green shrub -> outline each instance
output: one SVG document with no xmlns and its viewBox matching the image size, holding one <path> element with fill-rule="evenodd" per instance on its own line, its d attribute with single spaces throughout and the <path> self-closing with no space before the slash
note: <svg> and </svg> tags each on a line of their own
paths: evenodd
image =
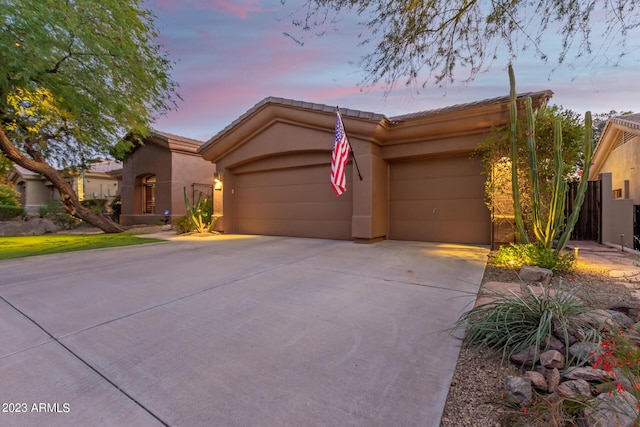
<svg viewBox="0 0 640 427">
<path fill-rule="evenodd" d="M 26 215 L 25 211 L 22 207 L 10 205 L 11 206 L 0 205 L 0 220 L 4 221 L 13 219 L 19 217 L 23 217 Z"/>
<path fill-rule="evenodd" d="M 6 184 L 0 183 L 0 205 L 5 206 L 12 206 L 16 207 L 20 206 L 19 199 L 20 195 L 14 188 L 11 184 Z"/>
<path fill-rule="evenodd" d="M 177 219 L 175 223 L 179 234 L 187 233 L 195 230 L 195 226 L 188 215 L 187 215 L 177 218 Z"/>
<path fill-rule="evenodd" d="M 122 209 L 122 205 L 121 196 L 119 195 L 112 200 L 111 205 L 111 209 L 114 221 L 119 223 L 119 219 L 121 214 Z"/>
<path fill-rule="evenodd" d="M 108 199 L 101 199 L 95 198 L 97 199 L 86 199 L 79 202 L 84 206 L 92 210 L 98 214 L 102 214 L 106 213 L 107 209 L 107 205 Z"/>
<path fill-rule="evenodd" d="M 50 218 L 55 224 L 63 229 L 71 229 L 77 227 L 82 221 L 68 214 L 64 209 L 60 200 L 51 199 L 44 205 L 38 206 L 38 213 L 41 218 Z"/>
<path fill-rule="evenodd" d="M 552 249 L 541 247 L 530 243 L 528 244 L 512 244 L 502 247 L 494 253 L 492 261 L 495 265 L 509 268 L 518 269 L 525 265 L 532 266 L 537 266 L 558 272 L 563 271 L 570 271 L 574 265 L 574 256 L 572 252 L 566 251 L 558 253 Z"/>
</svg>

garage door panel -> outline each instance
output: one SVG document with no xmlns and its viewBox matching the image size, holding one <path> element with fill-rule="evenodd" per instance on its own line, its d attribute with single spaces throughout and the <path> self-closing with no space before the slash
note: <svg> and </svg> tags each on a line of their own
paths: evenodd
<svg viewBox="0 0 640 427">
<path fill-rule="evenodd" d="M 478 194 L 484 192 L 484 183 L 479 181 L 477 176 L 461 176 L 457 177 L 449 177 L 433 178 L 413 179 L 395 182 L 391 189 L 392 199 L 397 201 L 408 200 L 441 199 L 455 198 L 470 199 L 477 198 Z"/>
<path fill-rule="evenodd" d="M 246 203 L 237 217 L 242 220 L 247 219 L 273 218 L 283 220 L 294 220 L 303 218 L 307 220 L 320 221 L 326 220 L 325 203 L 312 202 L 302 203 L 292 203 Z M 351 211 L 351 206 L 347 203 L 341 203 L 334 206 L 335 211 L 331 214 L 340 217 L 350 217 Z"/>
<path fill-rule="evenodd" d="M 236 232 L 242 233 L 342 239 L 351 239 L 352 196 L 349 190 L 337 198 L 330 186 L 330 164 L 296 168 L 257 172 L 237 175 L 235 179 L 234 206 L 234 225 Z M 351 166 L 347 165 L 347 188 L 351 189 Z"/>
<path fill-rule="evenodd" d="M 462 176 L 476 176 L 481 171 L 480 166 L 480 161 L 477 159 L 471 159 L 467 156 L 459 156 L 458 157 L 431 159 L 427 159 L 394 163 L 393 166 L 398 166 L 394 172 L 396 179 L 402 181 L 416 178 L 420 179 L 425 178 L 442 178 Z"/>
<path fill-rule="evenodd" d="M 480 162 L 467 156 L 460 156 L 449 158 L 425 159 L 407 162 L 390 163 L 389 206 L 389 237 L 393 239 L 461 243 L 490 244 L 490 215 L 484 201 L 484 178 Z"/>
<path fill-rule="evenodd" d="M 242 191 L 238 191 L 236 195 L 237 201 L 241 203 L 249 201 L 253 203 L 272 203 L 301 202 L 308 201 L 311 193 L 318 202 L 335 202 L 336 196 L 329 185 L 329 178 L 327 177 L 323 183 L 296 184 L 282 185 L 284 184 L 265 187 L 257 187 L 249 188 L 242 186 Z"/>
<path fill-rule="evenodd" d="M 479 203 L 470 203 L 470 199 L 460 199 L 456 200 L 416 201 L 395 202 L 390 209 L 390 216 L 396 221 L 406 221 L 404 220 L 418 221 L 422 220 L 429 221 L 477 221 L 481 223 L 485 221 L 485 217 L 487 213 L 487 208 L 481 200 L 477 201 Z"/>
</svg>

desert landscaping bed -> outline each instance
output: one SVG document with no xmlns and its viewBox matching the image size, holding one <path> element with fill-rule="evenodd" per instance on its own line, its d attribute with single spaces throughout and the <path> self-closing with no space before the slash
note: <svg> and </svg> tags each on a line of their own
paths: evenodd
<svg viewBox="0 0 640 427">
<path fill-rule="evenodd" d="M 510 362 L 503 362 L 501 355 L 491 351 L 479 352 L 475 349 L 462 347 L 446 402 L 440 427 L 463 427 L 468 426 L 489 427 L 508 426 L 513 425 L 506 421 L 508 415 L 518 410 L 508 404 L 504 397 L 505 379 L 510 376 L 522 376 L 524 369 Z M 574 289 L 577 296 L 593 309 L 607 308 L 622 301 L 635 301 L 634 291 L 640 288 L 637 277 L 622 279 L 609 273 L 611 268 L 585 259 L 579 258 L 572 272 L 555 275 L 549 284 L 550 288 Z M 516 271 L 498 267 L 489 264 L 486 268 L 481 287 L 481 294 L 486 283 L 499 282 L 522 283 Z M 629 264 L 635 264 L 636 259 L 640 263 L 640 257 L 634 254 L 628 253 L 623 255 Z"/>
</svg>

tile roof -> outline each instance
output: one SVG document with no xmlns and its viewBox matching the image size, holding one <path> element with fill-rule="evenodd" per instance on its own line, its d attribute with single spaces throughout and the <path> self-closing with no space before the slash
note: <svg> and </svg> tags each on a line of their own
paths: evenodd
<svg viewBox="0 0 640 427">
<path fill-rule="evenodd" d="M 324 104 L 314 103 L 284 98 L 271 96 L 265 98 L 256 104 L 216 134 L 210 138 L 206 145 L 210 142 L 217 139 L 232 129 L 241 122 L 250 116 L 262 107 L 268 104 L 277 104 L 311 110 L 330 113 L 335 113 L 337 107 Z M 349 109 L 340 109 L 342 117 L 354 117 L 374 121 L 379 121 L 387 118 L 384 115 L 371 112 L 367 112 L 359 110 Z"/>
<path fill-rule="evenodd" d="M 635 129 L 640 130 L 640 113 L 636 113 L 634 114 L 628 114 L 611 118 L 608 120 L 614 123 Z"/>
<path fill-rule="evenodd" d="M 165 132 L 154 129 L 151 130 L 151 135 L 164 140 L 168 142 L 169 139 L 193 144 L 196 145 L 201 145 L 205 142 L 202 141 L 185 137 Z"/>
<path fill-rule="evenodd" d="M 93 163 L 91 163 L 88 170 L 94 172 L 110 172 L 116 170 L 122 169 L 123 166 L 121 162 L 114 160 L 104 160 Z"/>
<path fill-rule="evenodd" d="M 438 109 L 428 110 L 403 115 L 395 116 L 388 119 L 393 123 L 396 123 L 422 117 L 434 115 L 477 107 L 508 102 L 510 101 L 510 96 L 501 96 L 468 103 L 458 104 Z M 517 98 L 520 99 L 529 97 L 536 98 L 544 98 L 545 101 L 549 99 L 553 96 L 553 92 L 549 90 L 545 90 L 546 91 L 530 92 L 517 94 Z"/>
<path fill-rule="evenodd" d="M 470 108 L 507 102 L 509 101 L 509 96 L 502 96 L 474 102 L 456 105 L 443 108 L 422 111 L 388 118 L 383 114 L 353 109 L 340 109 L 342 117 L 353 117 L 376 122 L 387 121 L 393 124 L 417 118 Z M 268 104 L 277 104 L 322 112 L 334 113 L 338 107 L 322 104 L 270 96 L 260 101 L 212 137 L 203 145 L 199 151 L 211 144 L 235 127 L 262 107 Z M 547 100 L 553 96 L 553 92 L 549 90 L 524 93 L 518 94 L 518 98 L 533 97 L 541 97 Z"/>
</svg>

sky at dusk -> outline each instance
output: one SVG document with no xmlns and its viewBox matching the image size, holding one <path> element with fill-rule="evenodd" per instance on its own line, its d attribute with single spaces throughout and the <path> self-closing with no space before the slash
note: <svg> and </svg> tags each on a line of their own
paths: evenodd
<svg viewBox="0 0 640 427">
<path fill-rule="evenodd" d="M 174 62 L 172 77 L 179 85 L 178 109 L 158 119 L 154 126 L 158 130 L 205 141 L 217 133 L 265 97 L 272 96 L 380 113 L 388 117 L 508 95 L 507 55 L 493 62 L 490 70 L 469 83 L 453 83 L 442 89 L 432 84 L 424 88 L 397 86 L 386 96 L 382 87 L 364 89 L 360 84 L 365 76 L 358 64 L 361 57 L 370 51 L 371 46 L 359 46 L 361 39 L 357 36 L 365 30 L 354 15 L 342 14 L 336 25 L 321 38 L 305 35 L 292 25 L 292 16 L 299 16 L 301 1 L 289 0 L 284 5 L 278 0 L 147 0 L 145 5 L 155 13 L 160 42 Z M 550 59 L 546 64 L 534 58 L 532 53 L 522 53 L 514 63 L 518 92 L 552 90 L 555 94 L 550 102 L 583 114 L 587 109 L 597 114 L 611 110 L 640 112 L 640 27 L 630 32 L 624 59 L 617 61 L 618 47 L 615 43 L 595 46 L 598 57 L 590 62 L 571 61 L 552 70 L 556 66 L 553 47 L 547 49 Z M 555 34 L 551 34 L 545 44 L 554 41 Z M 608 57 L 616 63 L 605 63 Z M 459 81 L 467 76 L 462 72 Z"/>
</svg>

